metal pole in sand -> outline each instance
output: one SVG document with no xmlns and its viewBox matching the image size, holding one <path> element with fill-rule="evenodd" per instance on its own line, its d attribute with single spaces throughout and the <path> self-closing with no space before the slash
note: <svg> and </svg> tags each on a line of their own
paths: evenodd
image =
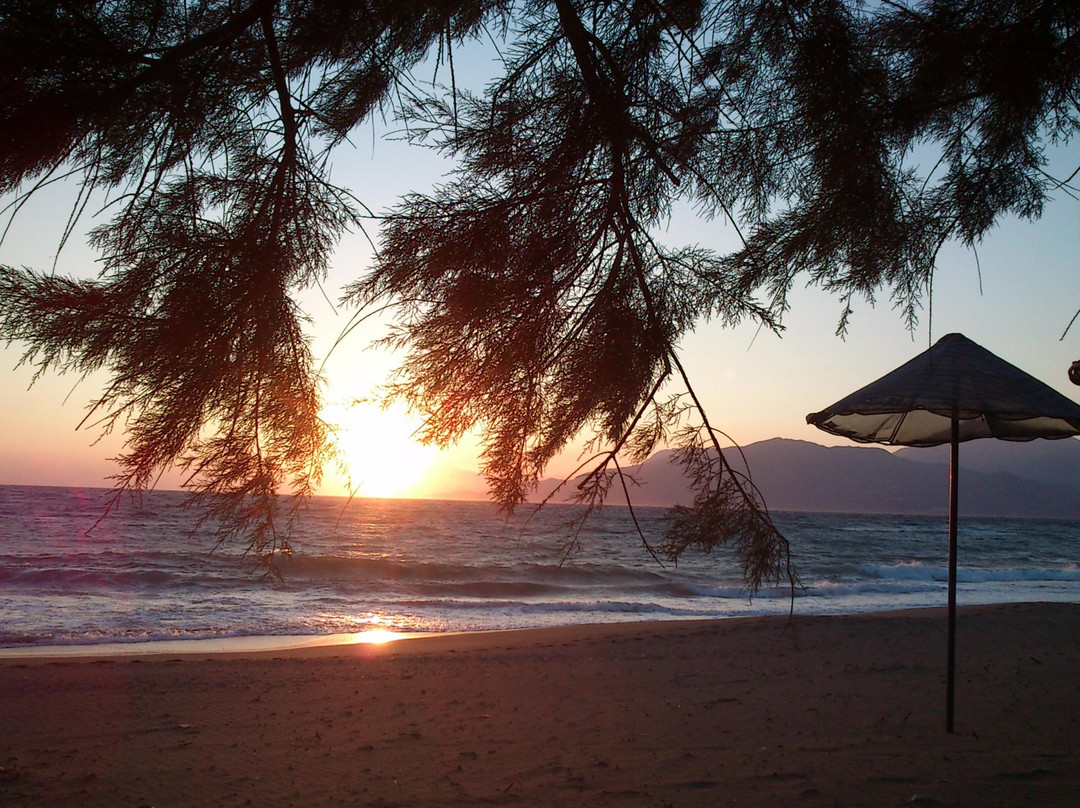
<svg viewBox="0 0 1080 808">
<path fill-rule="evenodd" d="M 955 648 L 957 553 L 958 485 L 959 465 L 958 461 L 959 445 L 959 422 L 955 411 L 952 416 L 951 431 L 950 482 L 949 487 L 949 535 L 948 632 L 947 686 L 946 703 L 946 732 L 954 733 Z"/>
</svg>

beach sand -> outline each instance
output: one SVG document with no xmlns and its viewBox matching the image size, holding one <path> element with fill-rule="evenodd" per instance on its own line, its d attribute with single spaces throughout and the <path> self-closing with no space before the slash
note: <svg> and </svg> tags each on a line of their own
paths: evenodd
<svg viewBox="0 0 1080 808">
<path fill-rule="evenodd" d="M 956 735 L 944 733 L 945 621 L 943 610 L 852 616 L 622 624 L 475 634 L 258 654 L 0 661 L 0 805 L 7 806 L 578 806 L 1010 806 L 1080 805 L 1080 604 L 963 608 L 958 618 Z"/>
</svg>

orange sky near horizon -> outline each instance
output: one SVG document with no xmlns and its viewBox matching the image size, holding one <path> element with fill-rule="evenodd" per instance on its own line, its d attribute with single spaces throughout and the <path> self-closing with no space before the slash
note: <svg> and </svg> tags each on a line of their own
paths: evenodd
<svg viewBox="0 0 1080 808">
<path fill-rule="evenodd" d="M 889 306 L 859 306 L 847 340 L 834 336 L 840 303 L 817 289 L 795 289 L 782 338 L 747 324 L 730 330 L 707 323 L 682 341 L 682 356 L 715 425 L 741 445 L 777 436 L 835 445 L 845 442 L 806 425 L 805 417 L 896 367 L 951 330 L 962 333 L 1077 401 L 1080 389 L 1067 382 L 1067 366 L 1080 356 L 1080 328 L 1061 341 L 1059 337 L 1080 303 L 1080 275 L 1073 266 L 1080 251 L 1079 205 L 1065 202 L 1050 209 L 1043 221 L 1033 224 L 1011 222 L 998 229 L 980 249 L 978 268 L 971 253 L 949 246 L 943 253 L 940 280 L 935 286 L 932 332 L 926 316 L 913 336 Z M 368 347 L 385 326 L 374 323 L 334 350 L 326 360 L 328 419 L 346 428 L 345 450 L 354 465 L 350 476 L 357 496 L 396 495 L 442 498 L 466 482 L 478 495 L 484 488 L 475 481 L 479 446 L 475 439 L 446 452 L 418 451 L 409 438 L 418 422 L 403 423 L 400 413 L 385 423 L 349 406 L 352 401 L 370 398 L 400 358 Z M 124 446 L 120 433 L 98 439 L 96 430 L 75 431 L 87 404 L 104 383 L 104 374 L 83 381 L 47 373 L 30 389 L 31 368 L 15 368 L 22 346 L 11 346 L 0 350 L 0 484 L 109 486 L 114 467 L 108 461 Z M 303 304 L 314 321 L 313 346 L 317 356 L 326 355 L 348 317 L 314 294 Z M 328 288 L 347 282 L 366 256 L 356 254 L 355 244 L 343 244 Z M 36 265 L 26 244 L 41 240 L 34 226 L 23 233 L 22 252 L 13 251 L 10 241 L 0 247 L 0 263 Z M 345 479 L 329 468 L 322 493 L 341 495 L 350 492 Z M 549 470 L 553 477 L 571 472 L 578 454 L 572 450 Z M 180 478 L 166 474 L 160 487 L 175 488 Z M 424 468 L 421 478 L 411 479 L 404 470 Z M 70 257 L 60 271 L 79 273 Z"/>
</svg>

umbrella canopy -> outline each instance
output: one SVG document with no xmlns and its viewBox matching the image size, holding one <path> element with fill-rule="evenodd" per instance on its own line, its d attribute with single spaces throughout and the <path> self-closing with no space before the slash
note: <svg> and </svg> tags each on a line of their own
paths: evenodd
<svg viewBox="0 0 1080 808">
<path fill-rule="evenodd" d="M 949 505 L 949 556 L 946 730 L 952 733 L 954 722 L 956 574 L 957 560 L 958 443 L 987 436 L 1007 440 L 1031 440 L 1037 438 L 1064 438 L 1080 434 L 1080 406 L 1043 383 L 959 334 L 948 334 L 923 353 L 878 380 L 871 383 L 820 412 L 807 415 L 807 422 L 821 429 L 860 442 L 913 446 L 951 445 Z"/>
<path fill-rule="evenodd" d="M 1069 437 L 1080 434 L 1080 405 L 960 334 L 950 334 L 941 338 L 934 346 L 888 374 L 844 398 L 824 410 L 807 416 L 807 422 L 828 432 L 858 441 L 907 446 L 933 446 L 951 442 L 953 416 L 959 421 L 959 441 L 990 437 L 1008 440 Z"/>
</svg>

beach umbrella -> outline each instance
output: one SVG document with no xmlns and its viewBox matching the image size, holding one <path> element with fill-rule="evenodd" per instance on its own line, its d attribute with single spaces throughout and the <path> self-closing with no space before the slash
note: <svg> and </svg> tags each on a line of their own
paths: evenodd
<svg viewBox="0 0 1080 808">
<path fill-rule="evenodd" d="M 948 625 L 946 727 L 951 734 L 954 722 L 956 573 L 957 563 L 958 443 L 982 437 L 1024 441 L 1039 438 L 1064 438 L 1080 434 L 1080 406 L 1043 383 L 960 334 L 948 334 L 927 350 L 893 371 L 823 410 L 807 416 L 807 422 L 828 432 L 860 442 L 923 447 L 950 444 Z"/>
</svg>

